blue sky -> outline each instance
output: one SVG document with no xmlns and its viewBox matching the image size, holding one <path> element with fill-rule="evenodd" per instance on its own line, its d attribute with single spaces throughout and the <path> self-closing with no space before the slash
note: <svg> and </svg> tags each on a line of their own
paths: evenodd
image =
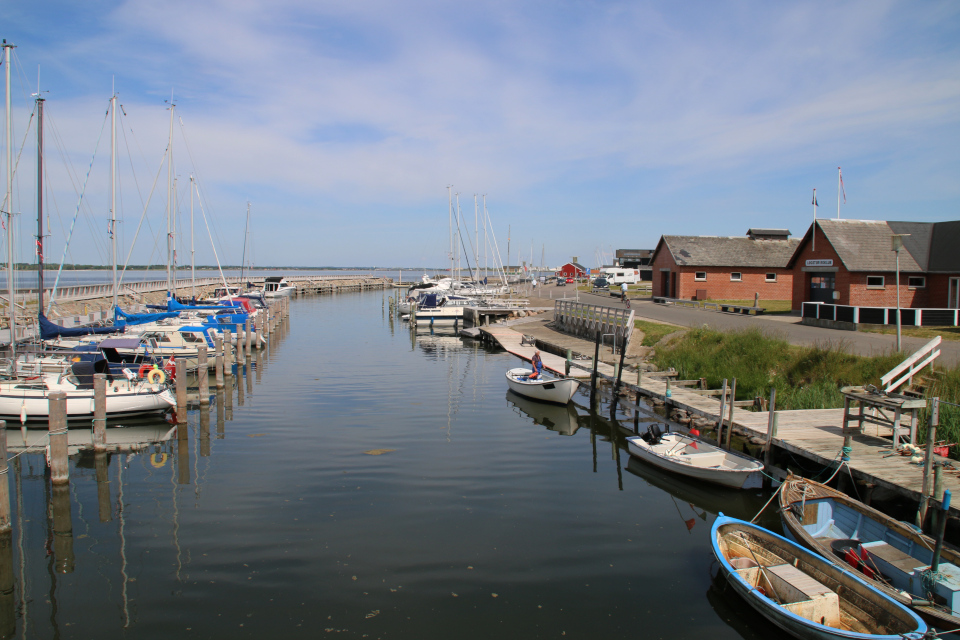
<svg viewBox="0 0 960 640">
<path fill-rule="evenodd" d="M 960 5 L 953 2 L 476 2 L 244 0 L 3 3 L 0 16 L 14 50 L 14 143 L 24 145 L 13 199 L 19 222 L 18 260 L 30 260 L 36 206 L 33 131 L 27 131 L 38 67 L 47 107 L 47 168 L 51 217 L 47 260 L 58 260 L 82 180 L 101 136 L 70 254 L 74 262 L 106 261 L 109 129 L 102 129 L 113 82 L 124 108 L 120 137 L 121 253 L 125 257 L 167 144 L 171 90 L 179 114 L 174 144 L 181 225 L 189 225 L 188 175 L 197 173 L 223 261 L 240 262 L 247 200 L 251 201 L 253 257 L 257 265 L 445 265 L 447 258 L 447 185 L 453 185 L 472 229 L 473 194 L 484 194 L 501 252 L 505 257 L 509 224 L 513 264 L 519 250 L 556 266 L 574 255 L 594 267 L 599 251 L 653 247 L 661 234 L 742 235 L 750 226 L 786 227 L 799 236 L 812 220 L 811 189 L 817 187 L 821 216 L 836 216 L 837 167 L 842 165 L 847 198 L 840 215 L 847 218 L 936 221 L 960 218 Z M 163 261 L 167 175 L 162 172 L 131 262 Z M 213 263 L 212 251 L 197 210 L 197 262 Z M 180 262 L 189 261 L 189 235 L 178 235 Z"/>
</svg>

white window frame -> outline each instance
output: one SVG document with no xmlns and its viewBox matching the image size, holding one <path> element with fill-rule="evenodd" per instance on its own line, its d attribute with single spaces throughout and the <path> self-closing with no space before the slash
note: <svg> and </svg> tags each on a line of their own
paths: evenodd
<svg viewBox="0 0 960 640">
<path fill-rule="evenodd" d="M 695 276 L 694 280 L 698 282 L 706 281 L 707 279 L 707 272 L 695 272 Z M 702 278 L 701 276 L 702 273 Z"/>
<path fill-rule="evenodd" d="M 731 272 L 730 276 L 730 280 L 733 282 L 742 282 L 742 272 Z"/>
<path fill-rule="evenodd" d="M 765 274 L 765 282 L 770 283 L 776 283 L 777 281 L 777 273 L 775 272 L 770 272 Z"/>
<path fill-rule="evenodd" d="M 866 278 L 866 283 L 867 289 L 874 289 L 879 290 L 885 288 L 885 277 L 880 275 L 867 275 Z M 870 284 L 870 280 L 873 278 L 880 278 L 880 284 Z"/>
<path fill-rule="evenodd" d="M 921 289 L 926 287 L 926 280 L 925 276 L 908 276 L 908 289 Z M 920 284 L 910 284 L 910 280 L 920 280 Z"/>
</svg>

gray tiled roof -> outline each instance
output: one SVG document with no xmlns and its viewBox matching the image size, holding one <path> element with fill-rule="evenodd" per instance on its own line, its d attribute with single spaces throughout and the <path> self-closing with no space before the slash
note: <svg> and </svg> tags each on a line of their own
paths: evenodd
<svg viewBox="0 0 960 640">
<path fill-rule="evenodd" d="M 747 237 L 681 236 L 662 236 L 661 242 L 668 248 L 677 264 L 683 266 L 697 266 L 780 268 L 786 267 L 798 244 L 799 239 L 777 240 L 753 240 Z"/>
<path fill-rule="evenodd" d="M 896 268 L 896 255 L 891 246 L 891 237 L 895 232 L 886 221 L 818 219 L 817 223 L 830 242 L 848 271 L 874 271 L 893 272 Z M 900 260 L 900 271 L 905 272 L 922 272 L 923 268 L 918 263 L 911 252 L 909 243 L 905 242 L 905 251 L 901 251 Z M 916 230 L 911 227 L 917 224 L 913 222 L 910 229 L 901 232 L 910 233 Z"/>
</svg>

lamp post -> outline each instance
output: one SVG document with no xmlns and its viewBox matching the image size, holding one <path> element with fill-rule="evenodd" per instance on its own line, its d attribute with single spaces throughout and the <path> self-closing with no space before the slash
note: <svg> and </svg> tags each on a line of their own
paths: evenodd
<svg viewBox="0 0 960 640">
<path fill-rule="evenodd" d="M 892 249 L 896 255 L 896 282 L 895 280 L 897 302 L 896 325 L 897 329 L 896 334 L 896 348 L 899 353 L 901 350 L 901 313 L 899 257 L 903 244 L 903 238 L 912 234 L 892 234 Z"/>
</svg>

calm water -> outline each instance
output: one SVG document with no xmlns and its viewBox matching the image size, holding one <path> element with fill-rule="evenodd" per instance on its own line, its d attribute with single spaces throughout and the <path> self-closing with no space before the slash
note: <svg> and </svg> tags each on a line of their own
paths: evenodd
<svg viewBox="0 0 960 640">
<path fill-rule="evenodd" d="M 777 632 L 710 577 L 714 567 L 707 537 L 716 511 L 751 518 L 766 498 L 757 492 L 719 492 L 663 475 L 629 459 L 607 421 L 591 422 L 585 411 L 541 406 L 507 394 L 503 371 L 517 364 L 515 357 L 448 336 L 412 335 L 406 326 L 383 315 L 380 293 L 294 300 L 289 332 L 278 338 L 244 389 L 242 405 L 236 387 L 219 414 L 215 403 L 208 420 L 191 411 L 188 440 L 156 446 L 153 454 L 113 455 L 99 486 L 93 456 L 72 460 L 69 491 L 50 491 L 41 454 L 23 454 L 11 470 L 11 491 L 23 510 L 14 514 L 13 560 L 14 594 L 0 597 L 0 626 L 23 638 L 318 638 L 327 632 L 350 638 L 764 638 Z M 0 575 L 10 569 L 0 556 Z"/>
</svg>

